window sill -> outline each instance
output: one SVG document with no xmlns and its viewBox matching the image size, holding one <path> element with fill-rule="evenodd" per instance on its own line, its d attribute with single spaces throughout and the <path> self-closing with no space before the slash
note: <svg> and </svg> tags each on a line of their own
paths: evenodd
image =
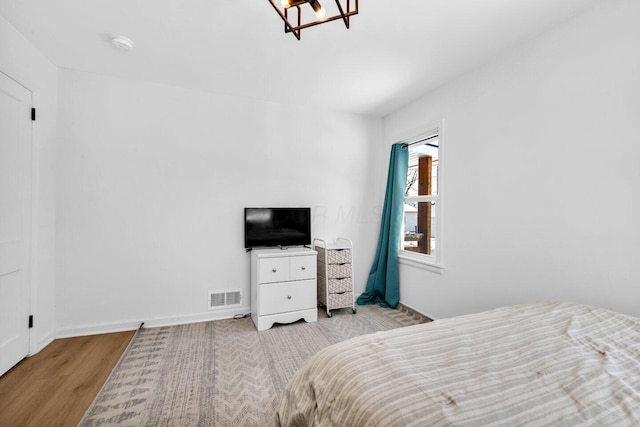
<svg viewBox="0 0 640 427">
<path fill-rule="evenodd" d="M 436 263 L 434 258 L 405 251 L 400 251 L 398 258 L 401 265 L 406 265 L 423 270 L 431 272 L 438 274 L 442 274 L 444 269 L 442 265 Z"/>
</svg>

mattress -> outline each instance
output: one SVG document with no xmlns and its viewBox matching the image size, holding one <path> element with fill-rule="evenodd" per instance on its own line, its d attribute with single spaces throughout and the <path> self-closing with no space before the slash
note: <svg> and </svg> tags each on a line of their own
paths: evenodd
<svg viewBox="0 0 640 427">
<path fill-rule="evenodd" d="M 501 308 L 482 313 L 462 316 L 362 336 L 331 346 L 312 357 L 296 374 L 281 396 L 276 416 L 278 425 L 294 426 L 511 426 L 640 425 L 640 319 L 599 308 L 563 302 L 543 302 Z"/>
</svg>

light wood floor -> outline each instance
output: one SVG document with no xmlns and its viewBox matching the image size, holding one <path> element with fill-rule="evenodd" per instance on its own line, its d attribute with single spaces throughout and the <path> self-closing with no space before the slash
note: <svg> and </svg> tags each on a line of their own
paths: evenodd
<svg viewBox="0 0 640 427">
<path fill-rule="evenodd" d="M 31 357 L 25 359 L 0 378 L 0 426 L 14 427 L 31 426 L 76 426 L 104 383 L 136 331 L 123 332 L 55 340 L 43 350 Z"/>
</svg>

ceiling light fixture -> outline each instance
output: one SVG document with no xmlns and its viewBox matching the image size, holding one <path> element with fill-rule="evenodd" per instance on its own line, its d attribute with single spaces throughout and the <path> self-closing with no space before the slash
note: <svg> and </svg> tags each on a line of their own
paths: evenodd
<svg viewBox="0 0 640 427">
<path fill-rule="evenodd" d="M 320 4 L 319 0 L 280 0 L 281 8 L 276 4 L 276 0 L 268 0 L 284 22 L 284 27 L 285 33 L 291 32 L 300 41 L 302 29 L 332 21 L 342 19 L 347 29 L 350 27 L 350 17 L 354 15 L 358 14 L 358 1 L 347 0 L 344 8 L 345 0 L 335 0 L 336 5 L 339 13 L 333 16 L 325 17 L 326 13 L 324 7 Z M 303 23 L 301 6 L 305 4 L 309 4 L 313 10 L 317 19 Z M 294 25 L 289 18 L 289 15 L 297 15 L 297 24 Z M 352 3 L 355 3 L 355 8 L 351 8 Z"/>
<path fill-rule="evenodd" d="M 130 51 L 132 50 L 134 46 L 134 42 L 130 39 L 124 36 L 119 35 L 116 35 L 112 36 L 111 41 L 112 45 L 119 49 L 126 51 Z"/>
</svg>

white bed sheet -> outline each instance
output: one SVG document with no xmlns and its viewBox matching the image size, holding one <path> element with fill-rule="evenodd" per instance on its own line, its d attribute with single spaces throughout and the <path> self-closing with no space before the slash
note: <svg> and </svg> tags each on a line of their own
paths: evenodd
<svg viewBox="0 0 640 427">
<path fill-rule="evenodd" d="M 362 336 L 332 346 L 313 356 L 295 376 L 282 395 L 277 414 L 277 424 L 305 426 L 503 426 L 536 425 L 570 426 L 582 425 L 613 426 L 640 425 L 640 320 L 604 309 L 562 302 L 545 302 L 501 308 L 482 313 L 463 316 Z"/>
</svg>

